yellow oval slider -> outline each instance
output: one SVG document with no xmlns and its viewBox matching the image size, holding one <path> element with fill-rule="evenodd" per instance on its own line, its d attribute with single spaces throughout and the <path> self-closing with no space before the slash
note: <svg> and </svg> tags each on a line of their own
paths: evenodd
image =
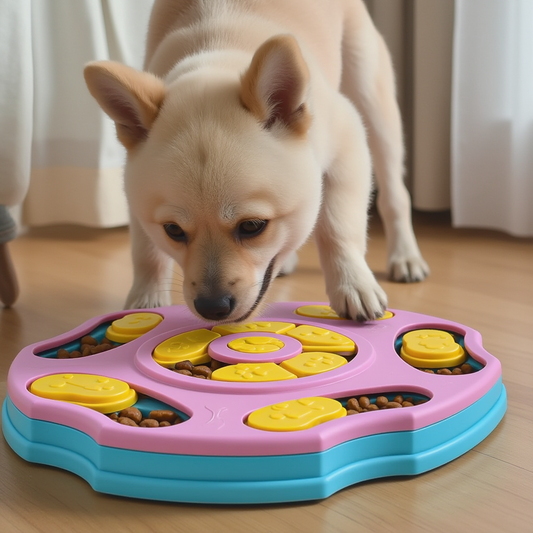
<svg viewBox="0 0 533 533">
<path fill-rule="evenodd" d="M 212 361 L 207 351 L 210 343 L 221 335 L 215 332 L 205 329 L 198 329 L 174 336 L 159 344 L 155 349 L 153 353 L 154 360 L 159 364 L 166 367 L 171 368 L 178 362 L 189 360 L 194 365 L 198 365 L 207 363 Z"/>
<path fill-rule="evenodd" d="M 160 315 L 155 313 L 145 312 L 132 313 L 114 321 L 108 328 L 106 332 L 106 337 L 113 342 L 122 343 L 126 343 L 138 338 L 144 334 L 150 331 L 158 325 L 164 318 Z"/>
<path fill-rule="evenodd" d="M 310 397 L 297 400 L 293 400 L 282 402 L 259 409 L 251 413 L 248 418 L 248 426 L 265 431 L 273 431 L 284 432 L 305 430 L 328 421 L 346 416 L 346 410 L 341 403 L 336 400 L 322 397 Z"/>
<path fill-rule="evenodd" d="M 303 351 L 307 352 L 314 351 L 341 352 L 353 352 L 355 349 L 355 342 L 342 334 L 312 325 L 300 325 L 286 334 L 302 343 Z"/>
<path fill-rule="evenodd" d="M 211 378 L 213 380 L 231 382 L 259 382 L 282 381 L 290 379 L 296 379 L 297 376 L 274 363 L 241 363 L 234 365 L 229 365 L 218 369 L 213 372 Z"/>
<path fill-rule="evenodd" d="M 461 346 L 457 343 L 452 335 L 446 331 L 430 329 L 424 329 L 407 332 L 403 337 L 400 355 L 406 362 L 415 367 L 420 368 L 435 368 L 454 367 L 463 364 L 466 360 L 468 356 Z"/>
<path fill-rule="evenodd" d="M 223 335 L 227 335 L 239 333 L 262 332 L 267 332 L 279 334 L 284 334 L 288 331 L 295 328 L 295 324 L 282 322 L 257 321 L 244 324 L 226 324 L 214 326 L 212 330 Z"/>
<path fill-rule="evenodd" d="M 131 406 L 136 403 L 137 399 L 136 391 L 130 388 L 128 384 L 120 380 L 103 376 L 86 374 L 67 373 L 63 374 L 56 374 L 42 377 L 33 382 L 30 387 L 30 392 L 40 397 L 72 403 L 93 409 L 102 413 L 112 413 Z"/>
</svg>

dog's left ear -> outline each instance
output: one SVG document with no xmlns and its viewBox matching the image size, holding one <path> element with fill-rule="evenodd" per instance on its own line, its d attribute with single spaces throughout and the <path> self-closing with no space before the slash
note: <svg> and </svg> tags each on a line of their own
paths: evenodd
<svg viewBox="0 0 533 533">
<path fill-rule="evenodd" d="M 129 151 L 146 139 L 153 123 L 157 117 L 166 93 L 164 82 L 159 78 L 149 73 L 138 71 L 132 68 L 113 61 L 96 61 L 85 65 L 84 75 L 89 91 L 98 102 L 102 108 L 115 122 L 118 138 Z"/>
<path fill-rule="evenodd" d="M 241 78 L 241 98 L 244 105 L 263 125 L 266 129 L 270 129 L 275 123 L 280 123 L 298 135 L 304 135 L 310 127 L 311 117 L 307 103 L 309 87 L 309 71 L 295 38 L 290 35 L 278 35 L 264 42 L 255 53 L 248 69 Z"/>
</svg>

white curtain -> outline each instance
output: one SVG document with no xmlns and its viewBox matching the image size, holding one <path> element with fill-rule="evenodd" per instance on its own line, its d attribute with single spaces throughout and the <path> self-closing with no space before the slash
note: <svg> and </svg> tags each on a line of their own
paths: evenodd
<svg viewBox="0 0 533 533">
<path fill-rule="evenodd" d="M 116 139 L 113 124 L 101 111 L 86 89 L 82 73 L 85 62 L 97 59 L 114 59 L 138 68 L 142 65 L 148 20 L 153 0 L 0 0 L 3 19 L 0 23 L 0 158 L 2 165 L 0 176 L 0 204 L 12 204 L 25 195 L 22 222 L 30 226 L 61 223 L 72 223 L 98 227 L 107 227 L 128 224 L 127 209 L 122 187 L 122 170 L 124 151 Z"/>
<path fill-rule="evenodd" d="M 533 236 L 533 0 L 456 0 L 455 15 L 452 96 L 452 215 L 456 227 L 481 227 L 501 230 L 516 236 Z"/>
</svg>

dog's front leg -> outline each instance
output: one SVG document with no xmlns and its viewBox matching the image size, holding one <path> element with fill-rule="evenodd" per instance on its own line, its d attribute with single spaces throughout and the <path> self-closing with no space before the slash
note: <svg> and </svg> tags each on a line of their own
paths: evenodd
<svg viewBox="0 0 533 533">
<path fill-rule="evenodd" d="M 130 215 L 130 233 L 132 249 L 133 271 L 134 276 L 133 283 L 125 304 L 125 309 L 149 308 L 171 305 L 170 292 L 170 286 L 172 282 L 171 259 L 155 248 L 151 240 L 147 235 L 135 217 Z"/>
<path fill-rule="evenodd" d="M 386 295 L 377 282 L 365 259 L 366 247 L 368 208 L 371 191 L 371 161 L 364 129 L 360 117 L 353 107 L 345 102 L 337 112 L 337 119 L 334 130 L 336 153 L 324 177 L 323 201 L 319 218 L 315 232 L 322 266 L 325 276 L 327 293 L 332 307 L 340 316 L 361 321 L 375 319 L 383 315 L 387 302 Z"/>
</svg>

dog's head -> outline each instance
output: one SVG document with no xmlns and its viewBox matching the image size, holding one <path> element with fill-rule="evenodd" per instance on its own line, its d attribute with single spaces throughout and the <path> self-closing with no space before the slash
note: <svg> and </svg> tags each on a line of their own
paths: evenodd
<svg viewBox="0 0 533 533">
<path fill-rule="evenodd" d="M 243 321 L 254 311 L 287 257 L 305 241 L 311 232 L 319 212 L 321 191 L 321 171 L 311 150 L 309 135 L 311 116 L 309 100 L 309 74 L 296 41 L 290 36 L 278 36 L 264 43 L 256 52 L 244 72 L 210 66 L 186 69 L 167 85 L 155 76 L 112 62 L 94 62 L 85 67 L 85 76 L 90 91 L 107 114 L 115 121 L 118 136 L 128 152 L 125 174 L 125 187 L 130 209 L 154 243 L 176 261 L 184 271 L 183 291 L 188 307 L 207 320 Z"/>
</svg>

